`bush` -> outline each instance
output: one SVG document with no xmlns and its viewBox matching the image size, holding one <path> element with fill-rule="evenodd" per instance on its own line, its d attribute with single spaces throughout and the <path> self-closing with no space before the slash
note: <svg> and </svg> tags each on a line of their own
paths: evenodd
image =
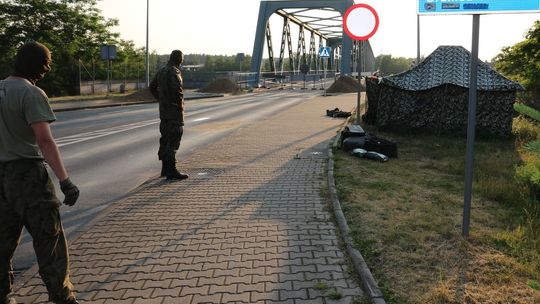
<svg viewBox="0 0 540 304">
<path fill-rule="evenodd" d="M 539 122 L 540 122 L 540 112 L 522 103 L 515 103 L 514 106 L 514 110 L 519 113 L 535 120 Z"/>
<path fill-rule="evenodd" d="M 528 158 L 523 165 L 516 166 L 516 177 L 519 181 L 524 183 L 528 185 L 532 191 L 533 197 L 540 197 L 540 156 L 536 154 L 529 157 Z"/>
<path fill-rule="evenodd" d="M 525 144 L 524 147 L 527 151 L 534 153 L 540 153 L 540 141 L 536 140 L 538 141 L 533 141 Z"/>
<path fill-rule="evenodd" d="M 517 144 L 521 146 L 526 143 L 538 140 L 540 140 L 540 126 L 530 122 L 525 116 L 521 115 L 513 119 L 512 133 L 516 136 Z"/>
</svg>

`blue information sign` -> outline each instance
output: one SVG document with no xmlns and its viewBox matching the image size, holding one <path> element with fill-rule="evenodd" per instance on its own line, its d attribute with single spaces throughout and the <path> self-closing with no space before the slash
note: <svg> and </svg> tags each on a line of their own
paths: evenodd
<svg viewBox="0 0 540 304">
<path fill-rule="evenodd" d="M 331 47 L 320 47 L 319 50 L 319 56 L 323 58 L 327 58 L 330 57 L 331 51 Z"/>
<path fill-rule="evenodd" d="M 540 12 L 540 0 L 418 0 L 418 14 L 486 14 L 509 13 L 527 13 Z"/>
</svg>

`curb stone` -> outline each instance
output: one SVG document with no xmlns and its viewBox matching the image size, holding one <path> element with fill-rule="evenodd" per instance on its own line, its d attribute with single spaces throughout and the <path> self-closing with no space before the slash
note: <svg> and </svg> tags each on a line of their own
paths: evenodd
<svg viewBox="0 0 540 304">
<path fill-rule="evenodd" d="M 335 187 L 334 170 L 333 150 L 340 137 L 340 132 L 335 138 L 332 145 L 329 145 L 328 152 L 328 187 L 336 219 L 344 241 L 347 251 L 351 258 L 355 269 L 360 276 L 362 284 L 367 295 L 373 304 L 386 304 L 386 303 L 377 283 L 372 274 L 361 253 L 354 247 L 352 238 L 350 235 L 350 230 L 340 204 Z"/>
</svg>

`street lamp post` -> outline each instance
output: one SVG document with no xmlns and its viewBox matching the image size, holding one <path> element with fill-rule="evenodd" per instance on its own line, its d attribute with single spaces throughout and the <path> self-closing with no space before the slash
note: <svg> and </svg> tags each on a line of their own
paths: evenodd
<svg viewBox="0 0 540 304">
<path fill-rule="evenodd" d="M 149 75 L 149 0 L 147 0 L 147 7 L 146 26 L 146 72 L 146 87 L 149 87 L 150 82 Z"/>
</svg>

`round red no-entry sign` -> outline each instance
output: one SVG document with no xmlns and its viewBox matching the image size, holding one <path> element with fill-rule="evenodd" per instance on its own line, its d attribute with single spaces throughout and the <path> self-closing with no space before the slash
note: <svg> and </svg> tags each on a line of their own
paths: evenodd
<svg viewBox="0 0 540 304">
<path fill-rule="evenodd" d="M 379 24 L 379 18 L 377 12 L 370 6 L 366 4 L 357 4 L 350 7 L 346 12 L 343 18 L 343 26 L 344 30 L 349 37 L 354 40 L 367 40 L 374 35 L 378 28 Z"/>
</svg>

